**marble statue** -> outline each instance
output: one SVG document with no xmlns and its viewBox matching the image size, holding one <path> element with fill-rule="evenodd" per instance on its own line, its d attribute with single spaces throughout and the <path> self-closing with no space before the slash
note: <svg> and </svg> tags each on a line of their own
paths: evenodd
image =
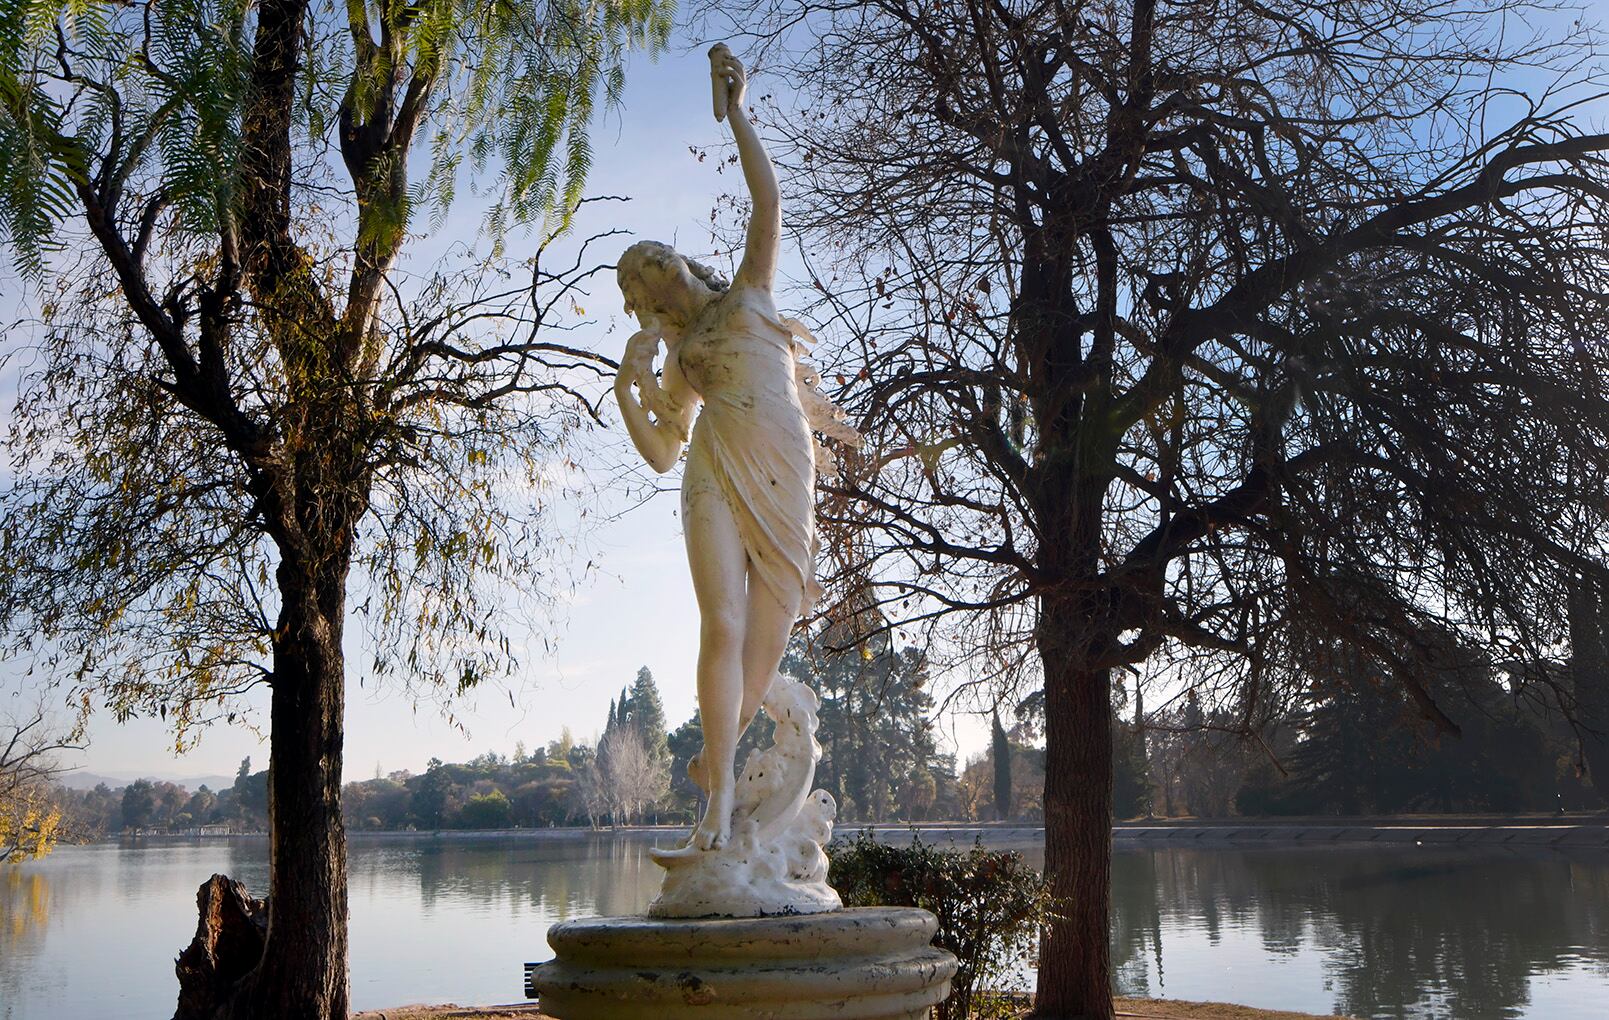
<svg viewBox="0 0 1609 1020">
<path fill-rule="evenodd" d="M 701 622 L 696 691 L 705 745 L 689 766 L 690 777 L 707 793 L 707 808 L 683 846 L 655 854 L 667 871 L 665 886 L 649 913 L 662 917 L 752 916 L 837 910 L 839 897 L 826 885 L 821 842 L 830 837 L 835 807 L 829 794 L 810 790 L 820 749 L 815 739 L 817 699 L 807 686 L 776 672 L 789 635 L 816 599 L 814 489 L 818 472 L 831 473 L 835 462 L 815 434 L 855 445 L 860 438 L 818 389 L 819 376 L 800 359 L 811 336 L 801 323 L 778 314 L 772 292 L 780 241 L 780 196 L 774 168 L 743 106 L 747 84 L 744 67 L 723 43 L 710 50 L 714 117 L 730 122 L 753 207 L 741 262 L 730 284 L 713 270 L 656 241 L 634 243 L 618 261 L 618 278 L 627 306 L 642 328 L 628 340 L 614 388 L 632 443 L 655 471 L 668 472 L 686 452 L 681 494 L 685 539 Z M 762 707 L 777 724 L 775 745 L 751 756 L 738 776 L 734 751 L 741 735 Z"/>
<path fill-rule="evenodd" d="M 814 789 L 819 699 L 805 683 L 777 674 L 786 640 L 816 598 L 814 481 L 835 467 L 819 437 L 856 445 L 860 439 L 818 389 L 819 377 L 800 360 L 810 332 L 777 312 L 772 294 L 780 236 L 780 202 L 774 169 L 743 107 L 747 82 L 742 65 L 723 44 L 709 51 L 714 115 L 730 123 L 753 204 L 743 257 L 730 285 L 714 271 L 654 241 L 635 244 L 618 261 L 620 289 L 642 328 L 629 339 L 614 388 L 632 441 L 653 470 L 667 472 L 686 454 L 682 488 L 683 525 L 701 626 L 696 688 L 705 742 L 688 771 L 708 796 L 708 807 L 682 846 L 653 853 L 667 874 L 648 916 L 572 918 L 547 929 L 554 958 L 528 969 L 527 990 L 555 1020 L 819 1020 L 827 1016 L 863 1020 L 925 1020 L 948 995 L 958 961 L 933 944 L 937 918 L 917 907 L 845 907 L 828 884 L 824 845 L 831 837 L 836 807 L 830 794 Z M 776 723 L 773 746 L 751 753 L 737 773 L 734 752 L 739 737 L 761 709 Z"/>
</svg>

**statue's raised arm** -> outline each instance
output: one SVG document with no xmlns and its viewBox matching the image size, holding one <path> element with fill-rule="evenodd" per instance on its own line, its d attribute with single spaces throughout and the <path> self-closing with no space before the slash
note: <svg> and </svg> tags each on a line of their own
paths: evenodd
<svg viewBox="0 0 1609 1020">
<path fill-rule="evenodd" d="M 744 255 L 733 285 L 771 289 L 777 267 L 781 227 L 780 192 L 773 164 L 744 108 L 747 82 L 743 65 L 723 42 L 709 50 L 715 119 L 729 121 L 738 147 L 740 162 L 752 201 L 752 212 L 747 231 Z"/>
</svg>

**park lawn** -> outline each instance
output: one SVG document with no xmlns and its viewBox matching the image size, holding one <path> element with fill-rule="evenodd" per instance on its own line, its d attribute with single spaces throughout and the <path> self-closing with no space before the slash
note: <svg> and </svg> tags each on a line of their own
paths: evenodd
<svg viewBox="0 0 1609 1020">
<path fill-rule="evenodd" d="M 1117 998 L 1117 1017 L 1138 1020 L 1320 1020 L 1314 1014 L 1263 1010 L 1233 1004 L 1123 998 Z M 436 1006 L 412 1005 L 356 1014 L 353 1020 L 547 1020 L 534 1005 L 516 1005 L 464 1008 L 449 1004 Z"/>
</svg>

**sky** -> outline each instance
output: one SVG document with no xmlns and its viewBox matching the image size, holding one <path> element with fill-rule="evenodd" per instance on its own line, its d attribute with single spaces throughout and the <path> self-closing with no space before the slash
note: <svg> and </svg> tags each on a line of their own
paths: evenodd
<svg viewBox="0 0 1609 1020">
<path fill-rule="evenodd" d="M 510 754 L 518 741 L 533 749 L 559 737 L 566 726 L 583 742 L 601 730 L 609 704 L 645 665 L 654 672 L 671 726 L 690 717 L 695 707 L 694 678 L 698 623 L 676 511 L 679 468 L 666 477 L 660 493 L 638 507 L 622 493 L 603 508 L 610 522 L 586 533 L 586 552 L 598 569 L 556 616 L 551 632 L 530 635 L 518 674 L 504 685 L 482 689 L 450 702 L 451 721 L 436 702 L 418 702 L 394 685 L 377 685 L 366 675 L 360 625 L 349 626 L 346 779 L 356 780 L 397 770 L 421 771 L 430 757 L 457 762 L 489 750 Z M 706 44 L 680 39 L 654 62 L 637 53 L 630 62 L 623 103 L 593 128 L 594 162 L 586 190 L 591 195 L 625 195 L 631 203 L 593 206 L 578 233 L 625 227 L 634 236 L 610 238 L 599 256 L 610 261 L 634 239 L 661 239 L 696 257 L 708 253 L 710 214 L 717 196 L 737 185 L 737 176 L 689 150 L 729 144 L 730 132 L 712 118 Z M 137 719 L 119 724 L 103 711 L 91 719 L 86 750 L 65 756 L 63 764 L 103 776 L 180 778 L 232 774 L 246 756 L 258 770 L 267 765 L 267 741 L 247 728 L 215 725 L 186 754 L 174 756 L 172 734 L 159 719 Z M 611 274 L 599 278 L 588 301 L 597 329 L 569 337 L 617 358 L 634 326 L 623 314 Z M 485 206 L 462 192 L 443 227 L 411 245 L 404 267 L 428 267 L 453 244 L 475 240 Z M 938 723 L 940 746 L 964 757 L 981 752 L 988 739 L 987 723 L 975 716 L 951 714 Z M 0 663 L 0 709 L 37 698 L 34 679 L 14 663 Z M 17 282 L 0 268 L 0 322 L 12 319 Z M 266 735 L 266 690 L 257 691 L 255 721 Z M 751 80 L 750 96 L 776 90 L 761 72 Z M 536 239 L 514 236 L 507 246 L 512 257 Z M 545 638 L 554 652 L 539 651 Z"/>
</svg>

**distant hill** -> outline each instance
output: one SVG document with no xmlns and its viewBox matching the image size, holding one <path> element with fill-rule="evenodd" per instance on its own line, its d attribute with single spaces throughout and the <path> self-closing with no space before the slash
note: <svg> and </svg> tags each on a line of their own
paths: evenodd
<svg viewBox="0 0 1609 1020">
<path fill-rule="evenodd" d="M 137 779 L 143 778 L 154 782 L 159 781 L 171 782 L 193 792 L 204 784 L 214 791 L 232 787 L 235 777 L 220 775 L 186 776 L 127 773 L 101 774 L 78 770 L 61 774 L 57 779 L 61 785 L 74 790 L 90 790 L 103 783 L 113 789 L 123 787 Z"/>
</svg>

